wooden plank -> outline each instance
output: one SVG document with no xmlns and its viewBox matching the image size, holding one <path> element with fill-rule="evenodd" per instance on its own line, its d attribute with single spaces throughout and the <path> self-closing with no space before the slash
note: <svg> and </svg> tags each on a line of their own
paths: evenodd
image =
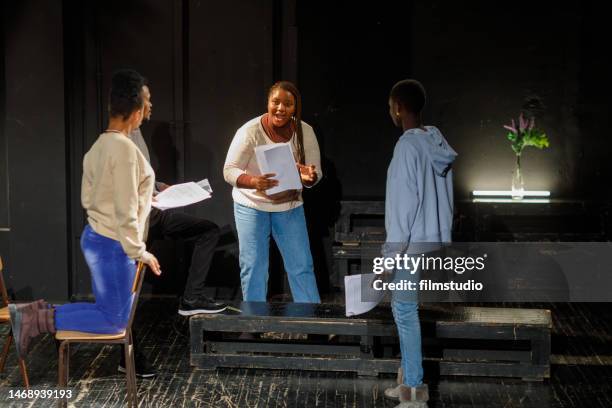
<svg viewBox="0 0 612 408">
<path fill-rule="evenodd" d="M 259 368 L 264 369 L 288 369 L 326 371 L 348 371 L 356 372 L 361 375 L 376 375 L 379 373 L 387 373 L 392 374 L 396 373 L 400 363 L 400 359 L 374 359 L 350 358 L 276 356 L 272 358 L 270 356 L 252 355 L 208 354 L 196 354 L 192 356 L 192 362 L 197 366 L 201 368 L 210 369 L 221 367 Z"/>
<path fill-rule="evenodd" d="M 444 317 L 444 324 L 461 323 L 466 323 L 500 325 L 516 325 L 514 324 L 544 326 L 550 328 L 552 327 L 552 320 L 550 310 L 542 309 L 503 308 L 494 307 L 456 307 L 450 315 Z"/>
<path fill-rule="evenodd" d="M 261 342 L 212 341 L 211 341 L 205 341 L 207 353 L 220 354 L 257 353 L 283 353 L 321 355 L 334 355 L 339 356 L 344 355 L 358 357 L 361 355 L 360 345 L 321 345 L 295 342 L 291 343 L 279 341 L 261 343 Z"/>
<path fill-rule="evenodd" d="M 214 332 L 245 332 L 249 333 L 272 332 L 315 334 L 358 335 L 387 336 L 397 336 L 397 332 L 394 325 L 382 324 L 375 322 L 366 324 L 350 321 L 328 321 L 314 322 L 311 320 L 283 320 L 279 319 L 271 320 L 261 319 L 253 320 L 246 319 L 242 321 L 235 319 L 229 320 L 212 319 L 208 320 L 201 320 L 199 324 L 202 330 Z"/>
<path fill-rule="evenodd" d="M 236 315 L 236 313 L 204 314 L 192 316 L 190 320 L 218 320 L 243 322 L 248 320 L 277 321 L 289 322 L 293 321 L 306 324 L 321 322 L 348 323 L 358 325 L 364 325 L 379 324 L 390 325 L 394 324 L 390 308 L 381 306 L 366 314 L 349 318 L 345 317 L 344 305 L 332 304 L 280 303 L 252 302 L 242 302 L 234 305 L 243 312 Z M 551 328 L 552 322 L 550 311 L 545 309 L 530 309 L 487 307 L 454 307 L 451 311 L 441 315 L 425 308 L 420 311 L 423 320 L 435 320 L 439 325 L 448 326 L 456 325 L 461 326 L 471 325 L 480 326 L 537 326 Z"/>
<path fill-rule="evenodd" d="M 477 376 L 515 377 L 520 378 L 537 379 L 550 378 L 550 367 L 547 365 L 540 365 L 508 363 L 494 363 L 472 362 L 454 362 L 440 361 L 440 375 Z"/>
<path fill-rule="evenodd" d="M 438 322 L 436 326 L 436 338 L 474 339 L 505 340 L 529 340 L 539 332 L 549 330 L 545 328 L 535 328 L 528 326 L 512 325 L 514 326 L 504 325 L 493 325 L 459 324 L 455 322 L 452 324 L 446 324 L 446 322 Z"/>
<path fill-rule="evenodd" d="M 447 349 L 449 348 L 443 350 L 443 360 L 462 360 L 485 361 L 517 361 L 526 363 L 530 363 L 532 356 L 530 351 L 506 350 L 487 350 L 465 349 Z"/>
<path fill-rule="evenodd" d="M 532 354 L 532 363 L 536 365 L 550 365 L 551 343 L 551 336 L 550 331 L 546 332 L 542 332 L 537 335 L 534 335 L 531 340 Z"/>
</svg>

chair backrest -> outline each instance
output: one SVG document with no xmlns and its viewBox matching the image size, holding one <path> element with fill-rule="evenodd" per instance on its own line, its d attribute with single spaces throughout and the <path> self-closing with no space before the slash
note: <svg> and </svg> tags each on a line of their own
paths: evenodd
<svg viewBox="0 0 612 408">
<path fill-rule="evenodd" d="M 0 257 L 0 294 L 1 298 L 0 303 L 0 307 L 4 307 L 8 305 L 9 301 L 8 295 L 3 277 L 3 264 L 1 256 Z"/>
<path fill-rule="evenodd" d="M 140 293 L 144 279 L 146 268 L 146 264 L 142 263 L 143 262 L 138 262 L 135 276 L 132 288 L 132 293 L 134 294 L 134 298 L 131 310 L 127 327 L 131 328 L 137 306 Z"/>
</svg>

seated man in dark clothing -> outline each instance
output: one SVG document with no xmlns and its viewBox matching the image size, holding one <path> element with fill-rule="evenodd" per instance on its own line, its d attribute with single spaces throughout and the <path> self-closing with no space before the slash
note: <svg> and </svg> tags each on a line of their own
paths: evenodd
<svg viewBox="0 0 612 408">
<path fill-rule="evenodd" d="M 193 251 L 186 284 L 179 305 L 178 314 L 188 316 L 201 313 L 217 313 L 226 309 L 227 305 L 217 302 L 204 296 L 204 288 L 206 279 L 220 234 L 218 226 L 212 222 L 192 215 L 171 211 L 161 211 L 152 207 L 149 217 L 149 227 L 147 241 L 147 248 L 151 248 L 153 241 L 164 239 L 181 239 L 193 244 Z M 136 352 L 136 372 L 139 377 L 144 378 L 155 376 L 155 371 L 146 360 L 143 355 Z M 140 129 L 135 129 L 129 136 L 150 163 L 150 155 Z M 147 85 L 143 86 L 144 112 L 143 116 L 145 120 L 149 120 L 152 112 L 151 93 Z M 166 183 L 155 182 L 156 192 L 162 191 L 169 187 Z M 124 371 L 123 353 L 119 367 L 119 371 Z"/>
</svg>

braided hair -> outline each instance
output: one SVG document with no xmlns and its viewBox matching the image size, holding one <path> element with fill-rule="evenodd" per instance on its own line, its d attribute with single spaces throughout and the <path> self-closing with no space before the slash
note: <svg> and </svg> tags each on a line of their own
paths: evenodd
<svg viewBox="0 0 612 408">
<path fill-rule="evenodd" d="M 305 164 L 305 159 L 302 124 L 301 121 L 302 108 L 301 95 L 298 89 L 292 82 L 286 81 L 278 81 L 271 86 L 268 92 L 268 98 L 276 89 L 281 89 L 292 94 L 295 100 L 295 113 L 292 119 L 295 126 L 296 136 L 295 141 L 295 145 L 298 155 L 298 162 L 303 165 Z"/>
</svg>

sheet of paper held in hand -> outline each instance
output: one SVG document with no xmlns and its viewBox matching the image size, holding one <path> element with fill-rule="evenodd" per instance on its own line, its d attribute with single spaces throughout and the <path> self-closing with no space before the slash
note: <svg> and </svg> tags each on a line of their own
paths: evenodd
<svg viewBox="0 0 612 408">
<path fill-rule="evenodd" d="M 345 289 L 345 294 L 346 316 L 348 317 L 365 313 L 371 310 L 379 304 L 384 297 L 384 291 L 375 290 L 372 286 L 373 281 L 381 277 L 373 273 L 371 274 L 364 274 L 348 275 L 344 277 Z M 368 292 L 367 299 L 375 299 L 375 301 L 362 301 L 362 284 L 363 286 L 363 290 Z"/>
<path fill-rule="evenodd" d="M 212 190 L 207 179 L 205 179 L 198 182 L 190 182 L 172 185 L 155 196 L 155 200 L 151 205 L 161 210 L 182 207 L 202 201 L 211 197 Z"/>
<path fill-rule="evenodd" d="M 302 190 L 302 185 L 301 180 L 297 169 L 290 143 L 274 143 L 276 144 L 264 145 L 255 147 L 255 153 L 258 165 L 262 174 L 274 173 L 276 175 L 272 179 L 278 180 L 279 185 L 265 191 L 269 195 L 288 190 Z"/>
</svg>

